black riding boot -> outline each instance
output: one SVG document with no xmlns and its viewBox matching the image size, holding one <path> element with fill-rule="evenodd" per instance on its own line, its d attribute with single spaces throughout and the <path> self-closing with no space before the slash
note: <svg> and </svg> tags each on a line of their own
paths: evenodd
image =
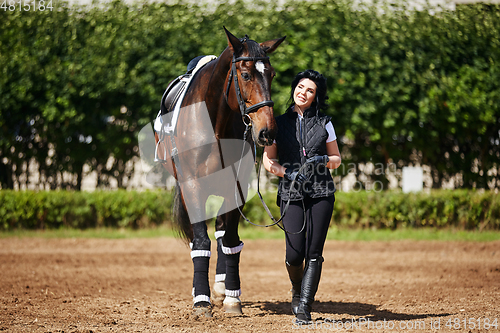
<svg viewBox="0 0 500 333">
<path fill-rule="evenodd" d="M 321 274 L 323 259 L 323 257 L 317 257 L 319 258 L 310 259 L 306 261 L 306 265 L 301 287 L 301 295 L 296 317 L 296 322 L 303 324 L 309 324 L 311 321 L 311 309 L 314 298 L 317 291 Z"/>
<path fill-rule="evenodd" d="M 286 262 L 286 266 L 290 280 L 292 284 L 292 299 L 291 303 L 292 313 L 297 316 L 297 311 L 300 299 L 301 287 L 303 276 L 304 270 L 302 264 L 298 266 L 293 266 Z"/>
</svg>

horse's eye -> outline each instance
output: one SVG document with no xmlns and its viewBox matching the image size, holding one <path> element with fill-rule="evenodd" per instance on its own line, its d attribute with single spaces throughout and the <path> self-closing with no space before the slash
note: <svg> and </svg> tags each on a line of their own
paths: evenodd
<svg viewBox="0 0 500 333">
<path fill-rule="evenodd" d="M 246 81 L 250 80 L 250 75 L 247 73 L 243 73 L 242 72 L 241 77 Z"/>
</svg>

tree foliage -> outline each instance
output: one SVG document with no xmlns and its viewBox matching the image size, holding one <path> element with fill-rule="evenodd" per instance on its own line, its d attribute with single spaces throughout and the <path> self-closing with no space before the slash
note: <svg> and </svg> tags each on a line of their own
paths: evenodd
<svg viewBox="0 0 500 333">
<path fill-rule="evenodd" d="M 21 185 L 29 161 L 37 162 L 41 188 L 80 188 L 85 164 L 98 173 L 99 186 L 105 186 L 114 177 L 123 188 L 133 171 L 128 163 L 137 153 L 137 132 L 155 118 L 162 93 L 170 80 L 183 73 L 189 60 L 201 54 L 220 54 L 227 45 L 222 26 L 226 26 L 235 35 L 261 41 L 287 36 L 285 43 L 270 57 L 278 75 L 272 83 L 276 114 L 283 112 L 289 99 L 289 84 L 296 73 L 307 68 L 313 68 L 325 74 L 329 81 L 329 111 L 340 139 L 344 163 L 395 163 L 400 167 L 411 164 L 430 165 L 435 187 L 459 174 L 458 187 L 499 187 L 500 133 L 500 37 L 500 9 L 498 5 L 457 6 L 455 10 L 440 8 L 411 9 L 406 2 L 393 4 L 377 3 L 355 7 L 344 1 L 287 1 L 282 4 L 254 1 L 220 2 L 216 4 L 166 3 L 127 4 L 118 0 L 87 7 L 58 2 L 52 11 L 5 11 L 0 14 L 0 183 L 3 189 Z"/>
</svg>

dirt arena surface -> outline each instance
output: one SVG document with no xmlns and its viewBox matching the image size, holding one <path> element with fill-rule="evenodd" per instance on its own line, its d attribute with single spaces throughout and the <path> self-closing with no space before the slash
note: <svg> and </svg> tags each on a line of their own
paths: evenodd
<svg viewBox="0 0 500 333">
<path fill-rule="evenodd" d="M 349 242 L 327 241 L 323 273 L 313 310 L 314 326 L 305 327 L 294 326 L 289 304 L 290 288 L 284 265 L 284 243 L 279 240 L 247 240 L 241 255 L 241 267 L 243 316 L 223 314 L 220 306 L 214 305 L 213 318 L 192 318 L 192 267 L 188 248 L 181 240 L 172 238 L 134 239 L 68 239 L 8 238 L 0 240 L 0 331 L 13 332 L 289 332 L 304 330 L 359 332 L 383 331 L 387 332 L 410 331 L 500 332 L 500 241 L 487 243 L 414 241 L 370 242 Z M 212 285 L 215 272 L 215 255 L 211 261 L 210 279 Z M 216 253 L 213 241 L 212 254 Z"/>
</svg>

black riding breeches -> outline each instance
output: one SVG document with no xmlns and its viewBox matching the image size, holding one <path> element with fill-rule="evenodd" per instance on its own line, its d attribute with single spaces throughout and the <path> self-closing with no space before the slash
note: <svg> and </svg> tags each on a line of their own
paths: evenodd
<svg viewBox="0 0 500 333">
<path fill-rule="evenodd" d="M 322 254 L 333 210 L 335 198 L 333 195 L 329 197 L 313 198 L 307 197 L 302 201 L 291 201 L 283 219 L 283 225 L 285 229 L 286 247 L 286 261 L 291 265 L 296 266 L 301 265 L 304 259 L 319 258 Z M 280 208 L 282 213 L 287 201 L 281 200 Z"/>
</svg>

